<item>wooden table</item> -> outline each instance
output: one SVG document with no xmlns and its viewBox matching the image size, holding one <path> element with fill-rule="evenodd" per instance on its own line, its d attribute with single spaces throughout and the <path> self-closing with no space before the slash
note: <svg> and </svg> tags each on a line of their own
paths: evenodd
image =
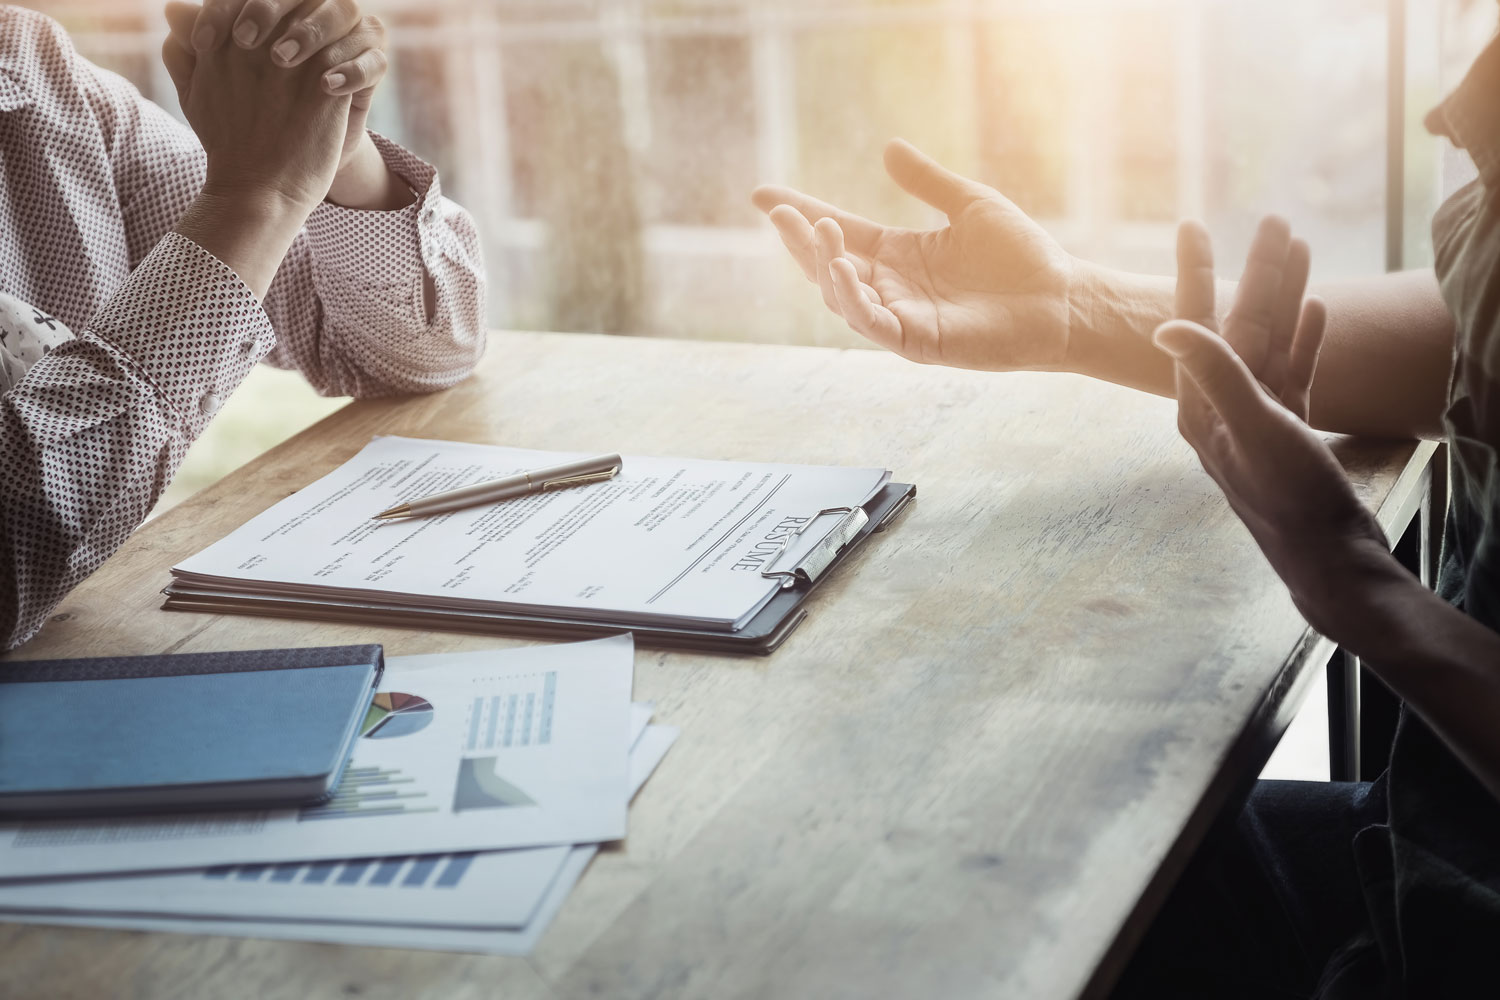
<svg viewBox="0 0 1500 1000">
<path fill-rule="evenodd" d="M 149 524 L 61 606 L 51 623 L 12 659 L 378 641 L 394 654 L 498 647 L 509 639 L 158 611 L 167 568 L 346 460 L 373 435 L 390 433 L 540 448 L 885 466 L 920 486 L 917 502 L 816 595 L 809 620 L 770 658 L 638 652 L 635 691 L 684 734 L 631 809 L 629 839 L 597 858 L 530 960 L 214 938 L 0 925 L 0 997 L 240 997 L 608 997 L 612 998 L 1061 997 L 1103 993 L 1216 813 L 1259 771 L 1320 661 L 1290 600 L 1175 430 L 1173 403 L 1072 376 L 980 374 L 914 366 L 884 353 L 567 335 L 496 333 L 479 375 L 446 394 L 354 403 Z M 1359 491 L 1391 527 L 1415 509 L 1432 446 L 1340 443 Z"/>
</svg>

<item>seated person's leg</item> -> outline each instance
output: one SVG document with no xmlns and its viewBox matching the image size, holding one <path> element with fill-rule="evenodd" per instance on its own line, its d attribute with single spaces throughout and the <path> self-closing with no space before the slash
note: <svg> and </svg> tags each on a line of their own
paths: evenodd
<svg viewBox="0 0 1500 1000">
<path fill-rule="evenodd" d="M 1385 819 L 1379 789 L 1366 784 L 1259 781 L 1236 822 L 1202 848 L 1172 892 L 1122 976 L 1113 995 L 1117 998 L 1230 997 L 1304 997 L 1312 995 L 1328 959 L 1366 924 L 1365 907 L 1351 846 L 1356 830 Z"/>
</svg>

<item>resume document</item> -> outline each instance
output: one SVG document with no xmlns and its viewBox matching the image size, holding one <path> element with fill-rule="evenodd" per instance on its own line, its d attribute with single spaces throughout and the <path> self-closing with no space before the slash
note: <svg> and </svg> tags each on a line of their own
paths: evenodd
<svg viewBox="0 0 1500 1000">
<path fill-rule="evenodd" d="M 890 480 L 887 470 L 709 461 L 626 456 L 620 475 L 608 481 L 419 518 L 379 523 L 373 514 L 425 496 L 582 457 L 569 454 L 452 442 L 381 436 L 335 471 L 272 507 L 227 537 L 173 568 L 174 580 L 195 590 L 307 599 L 326 598 L 449 610 L 491 610 L 627 623 L 689 625 L 738 629 L 774 596 L 779 582 L 761 573 L 775 559 L 779 569 L 794 564 L 840 522 L 819 512 L 863 505 Z"/>
</svg>

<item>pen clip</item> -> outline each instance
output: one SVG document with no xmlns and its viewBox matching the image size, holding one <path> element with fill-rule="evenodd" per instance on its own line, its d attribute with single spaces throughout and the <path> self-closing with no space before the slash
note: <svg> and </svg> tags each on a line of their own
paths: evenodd
<svg viewBox="0 0 1500 1000">
<path fill-rule="evenodd" d="M 605 481 L 614 477 L 620 469 L 616 466 L 607 470 L 569 478 L 547 480 L 542 482 L 539 487 L 540 491 L 545 491 L 572 487 Z"/>
</svg>

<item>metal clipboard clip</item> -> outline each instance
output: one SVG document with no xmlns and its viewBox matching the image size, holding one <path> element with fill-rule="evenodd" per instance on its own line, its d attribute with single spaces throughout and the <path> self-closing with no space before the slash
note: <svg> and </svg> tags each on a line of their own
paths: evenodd
<svg viewBox="0 0 1500 1000">
<path fill-rule="evenodd" d="M 781 589 L 791 588 L 800 580 L 814 584 L 842 550 L 869 523 L 869 514 L 861 507 L 824 508 L 794 531 L 783 536 L 781 546 L 761 573 L 761 577 L 779 579 Z M 792 568 L 780 570 L 774 568 L 796 539 L 822 518 L 831 515 L 844 515 L 838 524 Z"/>
</svg>

